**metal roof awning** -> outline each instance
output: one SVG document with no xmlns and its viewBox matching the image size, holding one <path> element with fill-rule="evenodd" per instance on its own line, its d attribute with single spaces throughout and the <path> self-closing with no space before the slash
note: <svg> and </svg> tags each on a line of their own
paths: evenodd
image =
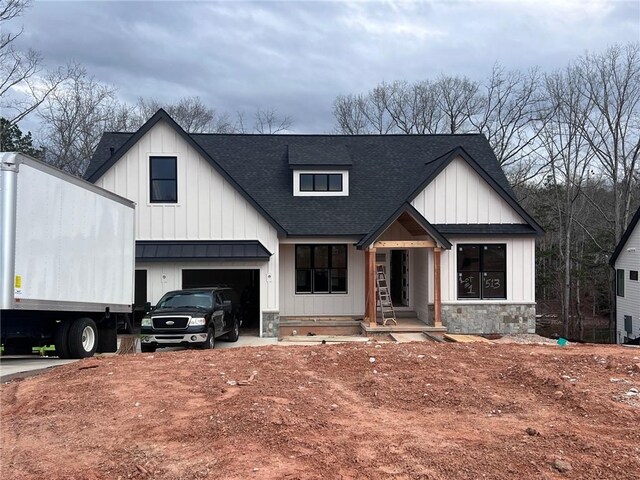
<svg viewBox="0 0 640 480">
<path fill-rule="evenodd" d="M 258 240 L 241 240 L 235 241 L 231 240 L 213 241 L 146 241 L 136 241 L 136 261 L 168 261 L 172 260 L 195 261 L 232 261 L 253 260 L 268 261 L 272 254 Z"/>
<path fill-rule="evenodd" d="M 435 226 L 443 235 L 519 235 L 537 235 L 538 233 L 533 227 L 528 224 L 436 224 Z"/>
</svg>

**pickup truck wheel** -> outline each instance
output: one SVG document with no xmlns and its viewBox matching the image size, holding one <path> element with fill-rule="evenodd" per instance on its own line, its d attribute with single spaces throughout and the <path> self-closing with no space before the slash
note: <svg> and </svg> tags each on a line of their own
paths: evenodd
<svg viewBox="0 0 640 480">
<path fill-rule="evenodd" d="M 142 343 L 141 346 L 141 352 L 144 353 L 151 353 L 155 352 L 157 347 L 156 346 Z"/>
<path fill-rule="evenodd" d="M 239 337 L 239 333 L 240 323 L 237 317 L 234 317 L 232 329 L 226 336 L 226 340 L 230 342 L 237 342 Z"/>
<path fill-rule="evenodd" d="M 54 342 L 56 354 L 59 358 L 64 359 L 70 358 L 69 345 L 69 337 L 70 323 L 64 321 L 59 323 L 56 329 L 54 336 Z"/>
<path fill-rule="evenodd" d="M 95 322 L 89 318 L 80 318 L 73 322 L 69 330 L 69 339 L 68 341 L 69 351 L 72 358 L 84 358 L 93 356 L 97 348 L 98 342 L 98 331 Z"/>
<path fill-rule="evenodd" d="M 210 328 L 208 332 L 207 338 L 205 342 L 201 345 L 201 348 L 207 350 L 216 348 L 215 347 L 215 338 L 214 329 Z"/>
</svg>

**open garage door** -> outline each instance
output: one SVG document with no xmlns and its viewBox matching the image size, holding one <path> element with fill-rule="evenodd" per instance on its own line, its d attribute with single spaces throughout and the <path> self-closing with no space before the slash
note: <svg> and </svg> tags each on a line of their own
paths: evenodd
<svg viewBox="0 0 640 480">
<path fill-rule="evenodd" d="M 259 269 L 182 269 L 182 288 L 194 288 L 219 286 L 233 289 L 235 293 L 235 301 L 238 305 L 239 311 L 243 319 L 242 330 L 244 334 L 252 334 L 259 335 L 259 317 L 260 313 L 259 304 L 260 299 L 259 288 Z"/>
</svg>

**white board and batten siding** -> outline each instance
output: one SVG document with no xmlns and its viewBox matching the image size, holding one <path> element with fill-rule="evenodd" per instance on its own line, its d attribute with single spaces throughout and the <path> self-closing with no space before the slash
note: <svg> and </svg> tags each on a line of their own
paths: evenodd
<svg viewBox="0 0 640 480">
<path fill-rule="evenodd" d="M 451 162 L 424 190 L 417 195 L 411 203 L 428 221 L 434 224 L 521 224 L 526 222 L 513 209 L 463 158 L 459 157 Z"/>
<path fill-rule="evenodd" d="M 258 262 L 251 265 L 241 261 L 243 268 L 259 268 L 261 273 L 260 294 L 261 311 L 277 311 L 279 307 L 278 279 L 278 241 L 277 230 L 219 173 L 172 128 L 161 120 L 148 132 L 113 166 L 97 181 L 97 185 L 136 202 L 136 240 L 258 240 L 273 254 L 268 262 Z M 150 184 L 149 169 L 151 156 L 177 156 L 177 204 L 150 204 Z M 182 265 L 173 263 L 148 265 L 148 297 L 151 302 L 158 301 L 162 293 L 181 286 L 181 268 L 236 268 L 232 262 L 187 263 Z"/>
<path fill-rule="evenodd" d="M 640 336 L 640 281 L 630 280 L 630 271 L 640 271 L 640 223 L 636 227 L 629 237 L 618 257 L 615 263 L 616 270 L 623 269 L 625 273 L 625 286 L 624 297 L 616 296 L 617 339 L 618 343 L 624 341 L 624 337 L 634 338 Z M 632 331 L 629 336 L 625 331 L 625 324 L 624 319 L 625 315 L 632 317 Z"/>
<path fill-rule="evenodd" d="M 348 245 L 347 254 L 347 294 L 295 294 L 295 243 L 282 243 L 280 247 L 280 289 L 281 293 L 280 316 L 362 316 L 364 312 L 364 302 L 365 298 L 364 285 L 364 251 L 355 249 L 354 242 Z M 317 238 L 314 243 L 344 243 L 344 241 L 333 241 L 322 238 Z M 302 241 L 298 243 L 313 243 Z"/>
<path fill-rule="evenodd" d="M 431 224 L 522 224 L 526 222 L 461 156 L 451 162 L 424 190 L 417 195 L 411 203 Z M 507 300 L 482 300 L 482 303 L 535 303 L 535 239 L 529 236 L 523 237 L 491 236 L 464 237 L 447 237 L 453 245 L 450 250 L 443 250 L 441 257 L 442 303 L 451 304 L 478 303 L 478 300 L 457 300 L 457 272 L 456 253 L 458 244 L 507 244 Z M 416 249 L 412 254 L 412 280 L 414 284 L 413 292 L 428 290 L 428 299 L 415 294 L 413 307 L 421 318 L 427 318 L 428 305 L 433 304 L 433 251 Z"/>
</svg>

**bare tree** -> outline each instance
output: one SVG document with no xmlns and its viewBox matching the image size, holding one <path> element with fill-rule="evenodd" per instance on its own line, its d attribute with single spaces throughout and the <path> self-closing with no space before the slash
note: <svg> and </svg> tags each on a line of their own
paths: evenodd
<svg viewBox="0 0 640 480">
<path fill-rule="evenodd" d="M 541 90 L 541 77 L 536 67 L 525 73 L 517 71 L 506 71 L 496 63 L 484 87 L 481 110 L 475 115 L 470 115 L 470 123 L 488 139 L 503 169 L 507 172 L 513 185 L 518 185 L 537 177 L 547 164 L 546 158 L 538 152 L 540 148 L 539 136 L 542 130 L 553 114 L 553 110 L 547 108 L 546 96 Z"/>
<path fill-rule="evenodd" d="M 600 169 L 610 182 L 614 195 L 613 218 L 609 218 L 616 243 L 619 241 L 632 213 L 631 204 L 634 193 L 638 187 L 638 168 L 640 164 L 640 44 L 635 43 L 624 46 L 617 45 L 609 48 L 602 54 L 587 54 L 578 60 L 576 67 L 580 77 L 583 96 L 594 105 L 594 110 L 585 123 L 579 125 L 581 132 L 595 154 Z"/>
<path fill-rule="evenodd" d="M 38 112 L 44 124 L 43 139 L 46 150 L 46 160 L 55 166 L 75 175 L 82 175 L 104 131 L 125 130 L 133 128 L 137 119 L 133 116 L 131 108 L 117 101 L 115 88 L 101 83 L 89 76 L 83 71 L 78 71 L 47 97 Z"/>
<path fill-rule="evenodd" d="M 257 108 L 254 118 L 255 119 L 254 128 L 255 132 L 261 134 L 276 134 L 290 129 L 292 124 L 292 119 L 288 116 L 280 117 L 275 108 L 269 108 L 267 109 Z"/>
<path fill-rule="evenodd" d="M 334 100 L 333 109 L 333 114 L 337 124 L 337 131 L 344 134 L 352 135 L 356 135 L 369 133 L 369 125 L 366 116 L 364 115 L 366 100 L 365 96 L 361 95 L 340 95 Z"/>
<path fill-rule="evenodd" d="M 551 183 L 557 223 L 560 230 L 559 253 L 563 263 L 562 267 L 563 277 L 561 293 L 564 336 L 568 337 L 570 333 L 571 311 L 573 234 L 579 209 L 582 189 L 587 180 L 593 154 L 581 133 L 580 125 L 584 124 L 591 113 L 593 105 L 581 95 L 579 72 L 570 67 L 564 72 L 559 72 L 546 77 L 546 91 L 549 102 L 549 108 L 553 113 L 551 120 L 545 121 L 540 132 L 542 144 L 550 163 L 550 172 L 548 178 Z"/>
<path fill-rule="evenodd" d="M 34 50 L 22 51 L 16 48 L 15 41 L 23 32 L 22 28 L 16 32 L 12 32 L 6 22 L 21 16 L 31 3 L 29 0 L 0 0 L 0 109 L 11 125 L 16 124 L 40 106 L 45 99 L 73 72 L 78 68 L 74 63 L 51 71 L 45 71 L 43 65 L 43 59 L 40 53 Z"/>
<path fill-rule="evenodd" d="M 447 125 L 447 133 L 468 133 L 473 127 L 470 122 L 470 118 L 480 112 L 482 107 L 482 99 L 479 94 L 479 84 L 470 80 L 467 77 L 447 76 L 442 75 L 434 84 L 437 94 L 437 104 L 443 113 L 445 121 Z"/>
<path fill-rule="evenodd" d="M 164 103 L 156 99 L 148 99 L 140 98 L 135 106 L 138 113 L 140 125 L 150 118 L 158 109 L 163 108 L 187 133 L 229 133 L 235 130 L 228 113 L 219 114 L 215 109 L 204 104 L 198 96 L 192 97 L 184 97 L 180 99 L 175 103 Z"/>
</svg>

